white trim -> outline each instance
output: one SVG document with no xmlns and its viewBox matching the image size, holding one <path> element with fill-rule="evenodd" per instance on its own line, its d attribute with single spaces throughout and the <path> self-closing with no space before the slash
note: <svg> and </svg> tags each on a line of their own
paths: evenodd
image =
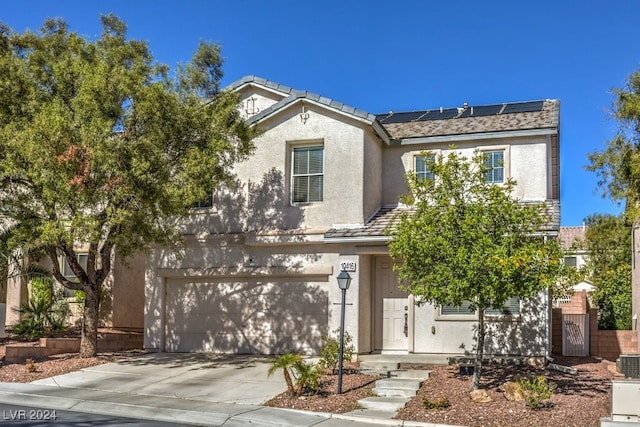
<svg viewBox="0 0 640 427">
<path fill-rule="evenodd" d="M 208 280 L 215 280 L 233 278 L 268 277 L 292 277 L 315 276 L 331 276 L 333 273 L 333 266 L 329 264 L 313 264 L 300 267 L 275 266 L 237 267 L 220 267 L 198 268 L 158 268 L 156 274 L 160 277 L 165 279 L 170 278 L 183 278 Z"/>
<path fill-rule="evenodd" d="M 325 203 L 325 193 L 326 157 L 324 139 L 319 140 L 297 141 L 287 141 L 287 145 L 289 148 L 289 167 L 290 187 L 289 200 L 290 206 L 305 206 L 314 204 Z M 295 153 L 296 149 L 316 149 L 320 148 L 322 152 L 322 173 L 311 173 L 295 175 L 294 173 L 295 165 Z M 309 177 L 314 176 L 322 176 L 322 187 L 321 200 L 308 201 L 294 201 L 295 180 L 296 176 L 300 177 L 305 176 Z M 307 199 L 309 198 L 307 193 Z"/>
<path fill-rule="evenodd" d="M 550 129 L 539 129 L 512 131 L 499 131 L 479 133 L 449 135 L 428 137 L 404 138 L 394 140 L 395 144 L 408 145 L 429 143 L 452 142 L 468 141 L 473 140 L 495 139 L 512 138 L 530 136 L 553 135 L 557 135 L 558 131 L 556 128 Z"/>
<path fill-rule="evenodd" d="M 387 242 L 391 240 L 391 237 L 387 236 L 375 236 L 371 237 L 363 236 L 355 237 L 325 238 L 324 241 L 326 243 L 351 243 L 364 242 L 362 243 L 371 242 Z"/>
<path fill-rule="evenodd" d="M 250 87 L 259 88 L 271 93 L 281 96 L 282 98 L 281 100 L 291 95 L 289 92 L 283 91 L 279 91 L 262 84 L 253 81 L 247 82 L 238 87 L 233 89 L 234 92 L 238 92 L 246 87 Z"/>
<path fill-rule="evenodd" d="M 309 98 L 301 97 L 292 101 L 285 106 L 280 108 L 274 109 L 263 117 L 255 121 L 256 124 L 261 122 L 274 115 L 282 111 L 286 110 L 290 107 L 294 106 L 299 103 L 308 103 L 322 108 L 339 114 L 343 116 L 347 117 L 365 124 L 372 125 L 372 121 L 369 120 L 363 117 L 358 116 L 330 106 L 326 104 L 318 102 Z"/>
<path fill-rule="evenodd" d="M 484 155 L 488 153 L 500 152 L 501 150 L 503 153 L 503 163 L 502 167 L 503 171 L 503 178 L 501 182 L 486 181 L 494 184 L 503 185 L 511 178 L 511 169 L 510 165 L 511 161 L 510 152 L 510 145 L 490 145 L 492 146 L 480 147 L 479 151 L 483 156 L 483 165 L 484 163 Z"/>
</svg>

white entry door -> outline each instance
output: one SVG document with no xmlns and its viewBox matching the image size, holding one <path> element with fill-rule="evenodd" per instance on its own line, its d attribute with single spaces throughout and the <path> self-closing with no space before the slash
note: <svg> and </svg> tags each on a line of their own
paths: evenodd
<svg viewBox="0 0 640 427">
<path fill-rule="evenodd" d="M 398 282 L 396 273 L 392 269 L 392 260 L 387 257 L 376 257 L 376 319 L 376 328 L 382 331 L 376 331 L 376 347 L 381 350 L 408 351 L 409 321 L 409 303 L 408 294 L 398 287 Z"/>
</svg>

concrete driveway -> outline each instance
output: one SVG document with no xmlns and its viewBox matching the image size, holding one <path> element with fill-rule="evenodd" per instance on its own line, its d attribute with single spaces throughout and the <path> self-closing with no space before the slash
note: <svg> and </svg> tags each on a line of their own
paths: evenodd
<svg viewBox="0 0 640 427">
<path fill-rule="evenodd" d="M 212 402 L 259 405 L 287 389 L 281 371 L 270 377 L 266 376 L 269 366 L 268 357 L 258 356 L 237 356 L 196 353 L 154 353 L 131 357 L 126 360 L 90 367 L 77 372 L 57 376 L 33 382 L 32 384 L 110 392 L 189 399 Z"/>
</svg>

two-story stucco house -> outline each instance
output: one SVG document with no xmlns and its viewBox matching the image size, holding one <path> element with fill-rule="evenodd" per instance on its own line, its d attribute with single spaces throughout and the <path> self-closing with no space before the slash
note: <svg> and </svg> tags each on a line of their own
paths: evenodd
<svg viewBox="0 0 640 427">
<path fill-rule="evenodd" d="M 211 200 L 195 211 L 185 228 L 186 246 L 180 255 L 159 247 L 148 258 L 146 268 L 145 347 L 150 350 L 177 352 L 201 351 L 274 354 L 288 352 L 318 353 L 322 336 L 339 327 L 341 294 L 335 278 L 345 268 L 353 279 L 347 292 L 346 327 L 358 352 L 464 353 L 473 349 L 476 316 L 460 307 L 415 306 L 411 296 L 400 290 L 388 252 L 385 228 L 398 209 L 399 196 L 407 192 L 405 176 L 408 171 L 428 174 L 422 151 L 445 152 L 452 146 L 469 155 L 479 148 L 493 167 L 490 179 L 498 184 L 512 176 L 518 183 L 516 196 L 525 201 L 546 202 L 553 219 L 545 233 L 555 238 L 559 225 L 559 101 L 551 100 L 521 102 L 374 115 L 326 98 L 250 75 L 229 86 L 241 95 L 241 110 L 247 120 L 264 131 L 255 141 L 255 153 L 235 168 L 237 183 L 215 190 Z M 549 342 L 549 302 L 546 294 L 529 301 L 512 300 L 507 314 L 495 312 L 487 342 L 487 353 L 536 356 L 547 355 Z"/>
</svg>

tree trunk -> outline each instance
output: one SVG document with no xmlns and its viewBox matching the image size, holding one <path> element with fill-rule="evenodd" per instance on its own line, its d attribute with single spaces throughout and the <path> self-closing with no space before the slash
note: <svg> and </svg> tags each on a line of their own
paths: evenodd
<svg viewBox="0 0 640 427">
<path fill-rule="evenodd" d="M 476 356 L 475 361 L 473 379 L 471 389 L 474 390 L 478 389 L 480 386 L 480 379 L 481 375 L 483 358 L 484 350 L 484 344 L 486 331 L 485 320 L 485 308 L 479 308 L 478 313 L 479 319 L 477 337 L 478 337 L 477 342 Z"/>
<path fill-rule="evenodd" d="M 97 355 L 97 331 L 98 327 L 99 297 L 98 286 L 93 284 L 87 284 L 83 289 L 85 296 L 81 339 L 79 356 L 83 358 L 93 357 Z"/>
<path fill-rule="evenodd" d="M 283 373 L 289 392 L 292 396 L 295 396 L 295 390 L 291 376 L 286 366 L 284 367 L 283 368 Z"/>
</svg>

